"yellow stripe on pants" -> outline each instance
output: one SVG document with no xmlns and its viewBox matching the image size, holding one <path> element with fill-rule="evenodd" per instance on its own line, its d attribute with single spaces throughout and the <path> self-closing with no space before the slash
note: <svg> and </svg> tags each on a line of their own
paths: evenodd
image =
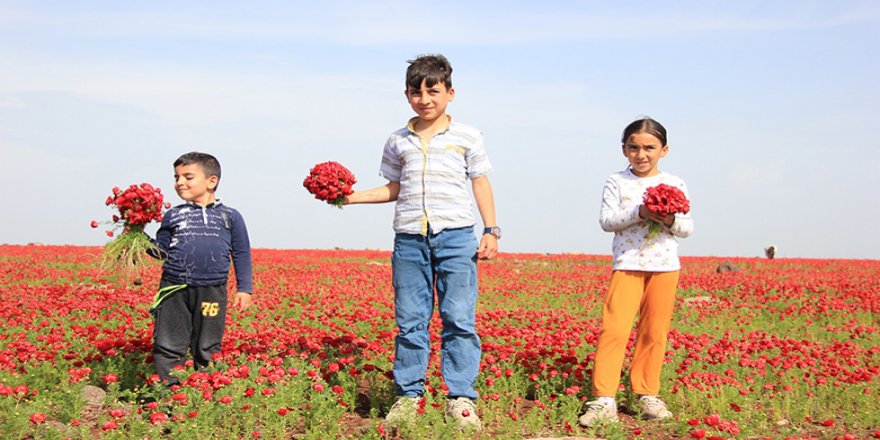
<svg viewBox="0 0 880 440">
<path fill-rule="evenodd" d="M 665 354 L 668 332 L 674 307 L 679 272 L 614 271 L 603 303 L 602 326 L 597 348 L 593 378 L 593 397 L 614 397 L 617 392 L 627 345 L 636 314 L 640 315 L 630 377 L 632 392 L 642 395 L 658 395 L 660 388 L 660 374 Z"/>
</svg>

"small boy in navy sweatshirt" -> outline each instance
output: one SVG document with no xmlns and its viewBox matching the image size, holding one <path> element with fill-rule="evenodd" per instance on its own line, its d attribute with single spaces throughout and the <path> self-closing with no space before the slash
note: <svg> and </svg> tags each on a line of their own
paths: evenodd
<svg viewBox="0 0 880 440">
<path fill-rule="evenodd" d="M 212 155 L 191 151 L 179 157 L 173 164 L 175 172 L 175 191 L 186 203 L 171 208 L 165 215 L 154 242 L 158 249 L 154 256 L 164 259 L 161 282 L 151 310 L 155 318 L 153 357 L 158 376 L 170 386 L 179 381 L 170 375 L 172 369 L 185 363 L 187 350 L 191 349 L 196 369 L 207 366 L 212 359 L 212 355 L 221 351 L 227 306 L 227 281 L 231 261 L 235 268 L 237 290 L 233 305 L 243 312 L 253 304 L 252 268 L 249 238 L 243 218 L 237 210 L 222 204 L 215 196 L 221 173 L 220 164 Z"/>
</svg>

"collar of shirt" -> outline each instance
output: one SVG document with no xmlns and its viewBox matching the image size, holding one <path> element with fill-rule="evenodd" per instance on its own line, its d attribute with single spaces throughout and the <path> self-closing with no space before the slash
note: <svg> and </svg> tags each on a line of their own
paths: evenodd
<svg viewBox="0 0 880 440">
<path fill-rule="evenodd" d="M 417 116 L 410 119 L 409 120 L 406 125 L 411 134 L 421 137 L 415 130 L 415 125 L 419 119 Z M 434 136 L 442 134 L 450 130 L 453 124 L 453 121 L 451 115 L 446 114 L 444 115 L 448 120 L 448 122 L 443 130 L 441 130 L 434 134 Z"/>
<path fill-rule="evenodd" d="M 210 208 L 219 207 L 222 203 L 220 199 L 216 199 L 214 202 L 210 203 L 207 205 L 201 205 L 195 202 L 191 201 L 186 201 L 183 205 L 191 207 L 200 208 Z"/>
</svg>

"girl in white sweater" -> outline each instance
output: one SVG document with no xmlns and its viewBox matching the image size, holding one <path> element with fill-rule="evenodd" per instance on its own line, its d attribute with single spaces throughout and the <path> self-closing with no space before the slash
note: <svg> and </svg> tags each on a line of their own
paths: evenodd
<svg viewBox="0 0 880 440">
<path fill-rule="evenodd" d="M 689 236 L 693 229 L 693 222 L 689 214 L 656 215 L 641 202 L 646 189 L 662 183 L 680 188 L 687 197 L 687 189 L 683 180 L 660 170 L 657 163 L 669 152 L 665 128 L 653 119 L 645 118 L 633 122 L 625 128 L 622 139 L 622 152 L 629 162 L 628 168 L 610 176 L 604 185 L 600 221 L 603 231 L 614 232 L 613 247 L 613 271 L 609 288 L 603 302 L 602 327 L 596 353 L 592 387 L 595 400 L 588 402 L 586 411 L 578 420 L 583 427 L 592 427 L 598 424 L 618 421 L 616 399 L 626 347 L 635 317 L 639 316 L 636 344 L 630 375 L 632 392 L 640 395 L 639 406 L 642 417 L 649 419 L 663 419 L 673 416 L 658 396 L 660 389 L 660 374 L 666 348 L 668 330 L 672 315 L 680 266 L 677 250 L 677 239 Z M 663 225 L 659 235 L 648 237 L 650 221 Z"/>
</svg>

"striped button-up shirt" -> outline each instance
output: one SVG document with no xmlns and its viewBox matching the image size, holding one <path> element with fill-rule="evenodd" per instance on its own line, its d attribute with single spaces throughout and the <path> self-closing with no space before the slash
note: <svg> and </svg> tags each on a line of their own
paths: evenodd
<svg viewBox="0 0 880 440">
<path fill-rule="evenodd" d="M 426 140 L 414 132 L 413 125 L 418 118 L 412 118 L 406 127 L 396 131 L 390 136 L 384 147 L 380 175 L 392 182 L 400 182 L 400 192 L 396 203 L 393 227 L 396 233 L 427 235 L 429 224 L 432 233 L 436 233 L 446 229 L 473 226 L 475 222 L 471 199 L 468 190 L 468 181 L 488 174 L 492 168 L 485 150 L 482 133 L 473 127 L 452 121 L 447 129 Z"/>
</svg>

